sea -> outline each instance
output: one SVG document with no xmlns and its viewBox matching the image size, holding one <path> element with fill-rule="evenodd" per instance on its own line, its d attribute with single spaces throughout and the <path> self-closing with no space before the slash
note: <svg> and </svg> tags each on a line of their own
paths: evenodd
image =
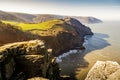
<svg viewBox="0 0 120 80">
<path fill-rule="evenodd" d="M 57 57 L 57 62 L 59 63 L 61 70 L 61 75 L 65 76 L 66 75 L 71 77 L 71 80 L 84 80 L 87 74 L 92 67 L 96 62 L 97 61 L 115 61 L 119 63 L 120 65 L 120 21 L 104 21 L 103 23 L 89 24 L 84 24 L 89 27 L 90 27 L 92 31 L 95 34 L 92 36 L 85 36 L 85 41 L 83 45 L 84 45 L 86 49 L 84 50 L 70 50 L 70 51 L 63 54 Z"/>
</svg>

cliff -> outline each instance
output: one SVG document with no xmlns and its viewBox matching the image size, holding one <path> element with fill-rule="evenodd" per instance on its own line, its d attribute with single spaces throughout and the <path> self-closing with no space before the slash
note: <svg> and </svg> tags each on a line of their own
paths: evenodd
<svg viewBox="0 0 120 80">
<path fill-rule="evenodd" d="M 49 27 L 50 27 L 49 29 L 45 30 L 35 29 L 27 31 L 31 33 L 32 33 L 32 34 L 41 36 L 42 39 L 45 40 L 45 41 L 47 45 L 48 46 L 52 48 L 54 53 L 53 55 L 57 56 L 58 55 L 63 53 L 64 52 L 73 48 L 79 47 L 79 48 L 83 47 L 84 37 L 86 35 L 93 35 L 93 34 L 90 28 L 89 28 L 82 24 L 77 20 L 73 18 L 64 18 L 66 19 L 61 19 L 53 20 L 41 23 L 48 26 Z M 64 42 L 64 46 L 63 44 Z"/>
<path fill-rule="evenodd" d="M 90 71 L 89 72 L 85 80 L 120 80 L 120 66 L 117 62 L 109 61 L 97 61 Z"/>
<path fill-rule="evenodd" d="M 71 25 L 75 28 L 76 31 L 79 35 L 84 37 L 86 35 L 93 35 L 93 34 L 90 28 L 82 24 L 81 22 L 74 18 L 68 17 L 67 17 L 63 20 L 65 20 L 65 22 Z"/>
<path fill-rule="evenodd" d="M 92 35 L 93 34 L 90 28 L 84 25 L 77 20 L 73 18 L 68 17 L 64 19 L 57 19 L 44 22 L 40 23 L 22 23 L 6 21 L 2 21 L 0 24 L 0 45 L 2 45 L 8 43 L 16 42 L 20 41 L 24 41 L 28 40 L 37 39 L 44 40 L 46 44 L 47 47 L 49 48 L 49 47 L 53 49 L 53 54 L 54 56 L 58 56 L 58 55 L 62 54 L 62 53 L 74 48 L 84 49 L 83 44 L 84 40 L 84 36 L 88 35 Z M 64 42 L 64 46 L 63 44 Z"/>
<path fill-rule="evenodd" d="M 39 77 L 39 79 L 44 79 L 41 77 L 52 79 L 54 77 L 54 79 L 58 78 L 60 77 L 59 72 L 59 67 L 57 63 L 55 62 L 55 58 L 51 56 L 52 52 L 51 49 L 47 49 L 45 46 L 44 42 L 40 40 L 30 40 L 32 41 L 19 42 L 5 45 L 0 47 L 0 80 L 25 80 L 29 79 L 27 80 L 33 80 L 30 78 L 36 79 L 33 77 Z M 46 78 L 45 80 L 47 80 Z M 51 77 L 52 75 L 52 78 Z"/>
</svg>

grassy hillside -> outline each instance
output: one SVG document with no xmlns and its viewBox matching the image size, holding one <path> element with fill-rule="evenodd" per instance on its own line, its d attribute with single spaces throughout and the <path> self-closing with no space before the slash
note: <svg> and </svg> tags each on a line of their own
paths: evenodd
<svg viewBox="0 0 120 80">
<path fill-rule="evenodd" d="M 20 27 L 22 29 L 18 31 L 24 32 L 23 31 L 25 32 L 23 33 L 27 33 L 26 36 L 29 37 L 31 38 L 29 39 L 37 39 L 44 40 L 46 45 L 48 48 L 52 48 L 53 50 L 53 55 L 57 55 L 56 56 L 62 53 L 63 52 L 75 47 L 81 47 L 83 43 L 83 37 L 81 36 L 84 29 L 86 29 L 86 27 L 81 24 L 80 23 L 78 27 L 74 25 L 73 26 L 73 22 L 75 25 L 76 23 L 77 25 L 76 20 L 72 20 L 71 18 L 69 19 L 58 19 L 50 20 L 45 22 L 39 23 L 30 23 L 16 22 L 4 20 L 1 22 L 7 25 L 9 25 L 9 24 L 15 27 L 16 26 Z M 15 42 L 18 41 L 23 40 L 23 38 L 19 36 L 18 32 L 14 31 L 16 33 L 11 34 L 7 32 L 9 32 L 13 33 L 12 32 L 11 30 L 7 28 L 7 29 L 11 31 L 6 31 L 4 28 L 4 32 L 6 32 L 6 34 L 2 35 L 0 35 L 1 38 L 0 39 L 2 39 L 1 44 L 2 42 L 6 43 L 10 43 L 9 42 L 5 42 L 5 41 L 9 41 L 11 38 L 12 39 L 16 40 Z M 81 35 L 79 35 L 77 31 L 75 30 L 77 29 L 79 30 Z M 21 36 L 26 37 L 24 36 L 26 35 L 21 33 Z M 8 36 L 8 39 L 3 37 L 5 37 Z M 13 36 L 16 34 L 18 36 Z M 12 40 L 10 41 L 10 42 L 14 41 Z M 21 38 L 16 38 L 19 37 Z M 20 39 L 18 40 L 15 39 Z M 79 29 L 80 27 L 80 31 Z M 29 36 L 28 34 L 29 32 Z M 12 36 L 14 37 L 11 37 Z"/>
<path fill-rule="evenodd" d="M 53 20 L 40 23 L 24 23 L 20 22 L 6 21 L 2 21 L 3 23 L 8 24 L 9 24 L 20 27 L 23 31 L 32 30 L 33 29 L 46 30 L 52 28 L 53 25 L 56 24 L 62 24 L 64 22 L 61 20 L 56 20 L 58 19 L 54 20 Z"/>
<path fill-rule="evenodd" d="M 22 41 L 30 40 L 29 36 L 30 37 L 32 36 L 18 29 L 14 28 L 15 26 L 14 27 L 11 25 L 2 23 L 1 21 L 0 24 L 0 46 L 4 44 L 9 43 L 21 41 Z"/>
</svg>

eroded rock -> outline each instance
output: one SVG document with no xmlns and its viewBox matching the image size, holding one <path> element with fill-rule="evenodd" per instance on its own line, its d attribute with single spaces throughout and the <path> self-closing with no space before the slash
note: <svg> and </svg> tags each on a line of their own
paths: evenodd
<svg viewBox="0 0 120 80">
<path fill-rule="evenodd" d="M 48 52 L 53 50 L 51 49 L 47 49 L 45 46 L 44 42 L 40 40 L 30 40 L 32 41 L 19 42 L 5 45 L 1 47 L 0 48 L 0 80 L 26 80 L 28 78 L 37 77 L 35 76 L 41 77 L 50 78 L 51 75 L 53 75 L 50 71 L 55 71 L 50 69 L 55 69 L 52 67 L 56 67 L 52 64 L 57 64 L 56 62 L 52 62 L 52 59 L 54 59 L 54 57 L 52 57 L 52 52 Z M 46 66 L 46 69 L 43 67 Z M 49 72 L 51 73 L 47 73 L 48 70 Z M 43 74 L 44 72 L 45 74 L 45 75 Z"/>
<path fill-rule="evenodd" d="M 50 79 L 46 79 L 41 77 L 35 77 L 27 79 L 28 80 L 48 80 Z"/>
<path fill-rule="evenodd" d="M 109 61 L 97 61 L 90 71 L 89 72 L 85 80 L 120 80 L 120 66 L 117 62 Z"/>
</svg>

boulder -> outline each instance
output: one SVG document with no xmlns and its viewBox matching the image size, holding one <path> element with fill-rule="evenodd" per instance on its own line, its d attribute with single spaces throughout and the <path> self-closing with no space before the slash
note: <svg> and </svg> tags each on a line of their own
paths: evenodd
<svg viewBox="0 0 120 80">
<path fill-rule="evenodd" d="M 120 66 L 117 62 L 109 61 L 97 61 L 90 71 L 89 72 L 85 80 L 120 80 Z"/>
<path fill-rule="evenodd" d="M 35 77 L 27 79 L 28 80 L 48 80 L 50 79 L 46 79 L 41 77 Z"/>
</svg>

